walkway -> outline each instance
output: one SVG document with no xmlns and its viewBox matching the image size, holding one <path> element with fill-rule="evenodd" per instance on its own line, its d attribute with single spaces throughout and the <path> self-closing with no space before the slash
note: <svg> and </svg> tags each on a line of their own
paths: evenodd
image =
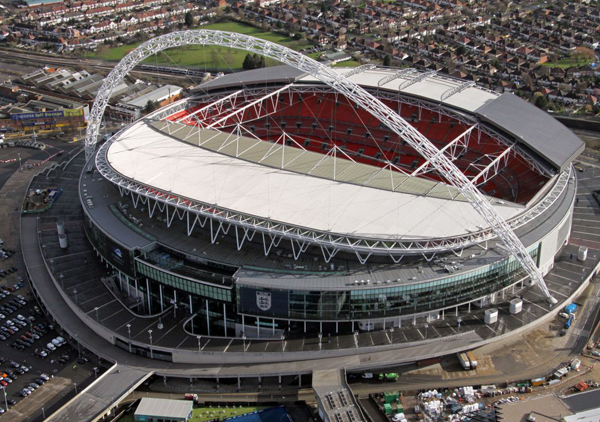
<svg viewBox="0 0 600 422">
<path fill-rule="evenodd" d="M 57 411 L 47 418 L 46 421 L 59 422 L 78 422 L 99 420 L 117 404 L 151 376 L 152 372 L 132 368 L 126 366 L 116 365 L 105 373 L 87 388 L 81 392 Z"/>
</svg>

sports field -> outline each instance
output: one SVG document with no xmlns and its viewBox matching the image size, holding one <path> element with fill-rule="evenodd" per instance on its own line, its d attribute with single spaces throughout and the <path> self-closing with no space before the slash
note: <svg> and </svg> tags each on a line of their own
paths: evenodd
<svg viewBox="0 0 600 422">
<path fill-rule="evenodd" d="M 157 54 L 153 57 L 147 59 L 144 63 L 169 66 L 177 66 L 198 69 L 241 69 L 247 52 L 218 46 L 203 46 L 196 45 L 170 49 Z M 280 44 L 296 50 L 303 48 L 309 44 L 306 40 L 295 40 L 289 37 L 271 32 L 266 32 L 252 26 L 236 22 L 224 22 L 206 25 L 196 28 L 235 32 L 252 36 Z M 87 57 L 113 61 L 118 61 L 140 44 L 138 43 L 111 48 L 105 51 L 92 53 Z M 267 66 L 278 65 L 277 61 L 266 58 Z"/>
</svg>

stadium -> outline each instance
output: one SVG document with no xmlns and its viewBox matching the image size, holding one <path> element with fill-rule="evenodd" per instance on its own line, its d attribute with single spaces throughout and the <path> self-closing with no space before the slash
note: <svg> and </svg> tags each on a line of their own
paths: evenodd
<svg viewBox="0 0 600 422">
<path fill-rule="evenodd" d="M 546 277 L 569 239 L 577 178 L 572 163 L 583 150 L 583 142 L 555 119 L 509 92 L 501 94 L 479 87 L 474 83 L 431 72 L 366 65 L 353 69 L 327 69 L 336 81 L 324 83 L 323 75 L 288 64 L 226 75 L 196 87 L 189 96 L 130 124 L 96 149 L 93 117 L 102 115 L 95 107 L 88 137 L 88 160 L 79 182 L 79 194 L 84 213 L 86 235 L 101 260 L 117 276 L 119 289 L 139 315 L 156 315 L 170 309 L 185 314 L 184 330 L 194 338 L 235 339 L 249 339 L 280 339 L 307 336 L 325 338 L 422 326 L 464 313 L 507 308 L 510 300 L 528 294 L 529 301 L 548 314 L 576 288 L 537 280 L 525 263 L 535 262 L 533 273 Z M 406 125 L 401 131 L 385 120 L 390 116 Z M 131 341 L 121 337 L 114 342 L 131 351 Z M 386 109 L 366 109 L 364 104 L 383 104 Z M 515 242 L 527 252 L 519 255 Z M 341 89 L 347 80 L 351 90 Z M 470 189 L 459 184 L 467 179 Z"/>
</svg>

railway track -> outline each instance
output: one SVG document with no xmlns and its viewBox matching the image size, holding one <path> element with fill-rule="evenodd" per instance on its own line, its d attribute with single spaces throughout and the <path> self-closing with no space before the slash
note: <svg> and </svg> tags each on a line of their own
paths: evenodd
<svg viewBox="0 0 600 422">
<path fill-rule="evenodd" d="M 81 66 L 90 69 L 95 69 L 109 71 L 113 69 L 116 63 L 93 59 L 83 59 L 50 55 L 30 52 L 23 52 L 11 49 L 8 58 L 12 61 L 16 61 L 28 65 L 34 64 L 54 66 L 58 65 L 74 67 L 75 66 Z M 179 68 L 166 66 L 160 67 L 156 66 L 156 69 L 142 68 L 146 65 L 137 65 L 132 72 L 150 77 L 166 76 L 170 78 L 181 80 L 195 81 L 200 82 L 203 72 L 195 71 L 190 71 L 190 74 L 183 74 L 177 73 L 185 70 Z"/>
</svg>

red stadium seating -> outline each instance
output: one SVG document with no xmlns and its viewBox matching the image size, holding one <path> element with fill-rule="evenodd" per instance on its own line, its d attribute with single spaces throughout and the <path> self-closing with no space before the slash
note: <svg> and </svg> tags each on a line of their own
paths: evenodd
<svg viewBox="0 0 600 422">
<path fill-rule="evenodd" d="M 340 147 L 355 161 L 383 167 L 388 162 L 392 162 L 409 173 L 426 161 L 405 141 L 365 110 L 359 109 L 341 95 L 328 94 L 294 93 L 280 97 L 275 109 L 270 101 L 263 102 L 260 114 L 252 107 L 245 110 L 243 118 L 245 124 L 256 136 L 269 141 L 276 141 L 283 130 L 307 150 L 325 153 L 334 145 Z M 491 196 L 522 203 L 529 201 L 548 179 L 530 166 L 522 157 L 512 154 L 501 171 L 479 186 L 481 191 Z M 466 131 L 469 126 L 437 112 L 406 103 L 400 104 L 384 98 L 382 102 L 400 114 L 411 125 L 440 149 Z M 470 132 L 467 151 L 457 145 L 458 158 L 454 160 L 455 165 L 469 177 L 474 177 L 500 152 L 507 148 L 496 139 L 477 129 Z M 166 118 L 171 121 L 185 118 L 206 104 L 196 104 L 189 109 L 178 112 Z M 235 117 L 227 120 L 229 127 L 222 130 L 233 130 L 239 118 Z M 423 176 L 438 181 L 444 179 L 433 171 Z M 181 121 L 186 124 L 197 125 L 197 120 L 191 118 Z"/>
</svg>

